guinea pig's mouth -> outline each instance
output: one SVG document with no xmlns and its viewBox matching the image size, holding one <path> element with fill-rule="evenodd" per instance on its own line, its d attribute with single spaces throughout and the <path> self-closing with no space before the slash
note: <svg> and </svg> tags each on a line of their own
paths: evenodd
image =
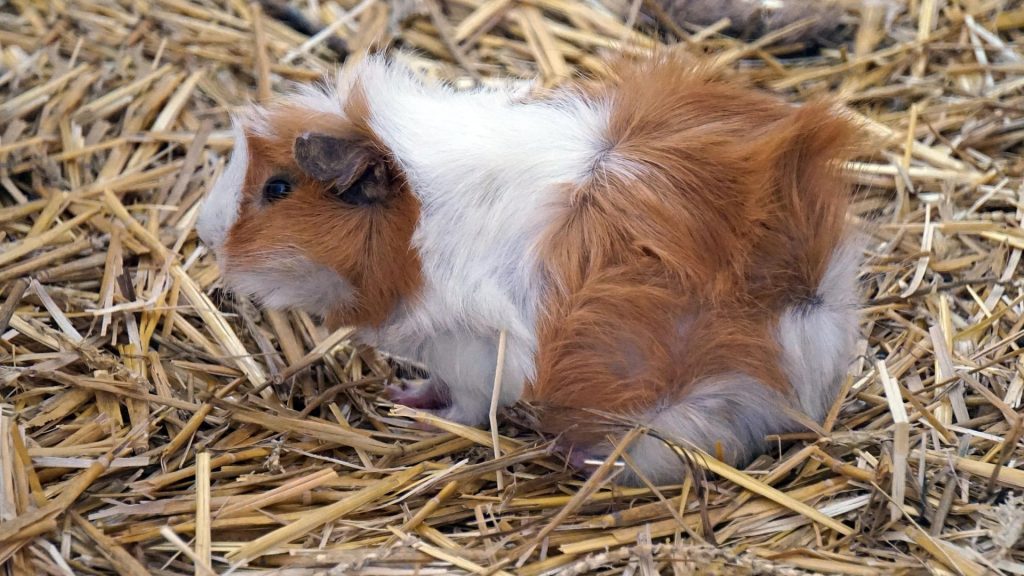
<svg viewBox="0 0 1024 576">
<path fill-rule="evenodd" d="M 228 288 L 234 292 L 252 297 L 266 308 L 282 310 L 289 309 L 300 309 L 320 317 L 326 317 L 330 311 L 351 304 L 356 293 L 350 283 L 330 268 L 315 263 L 301 257 L 275 259 L 274 265 L 256 268 L 236 266 L 221 259 L 224 280 Z"/>
</svg>

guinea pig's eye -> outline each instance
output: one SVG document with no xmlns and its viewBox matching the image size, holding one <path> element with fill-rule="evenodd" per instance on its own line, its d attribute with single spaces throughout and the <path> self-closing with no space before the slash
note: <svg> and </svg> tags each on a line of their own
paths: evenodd
<svg viewBox="0 0 1024 576">
<path fill-rule="evenodd" d="M 269 180 L 264 184 L 263 191 L 263 197 L 266 202 L 273 202 L 284 198 L 292 191 L 292 185 L 290 181 L 281 177 L 276 177 Z"/>
</svg>

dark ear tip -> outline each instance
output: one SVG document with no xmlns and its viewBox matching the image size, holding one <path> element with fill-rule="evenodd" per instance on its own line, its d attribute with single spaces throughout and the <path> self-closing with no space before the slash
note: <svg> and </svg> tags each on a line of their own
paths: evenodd
<svg viewBox="0 0 1024 576">
<path fill-rule="evenodd" d="M 297 156 L 299 151 L 306 151 L 310 148 L 312 139 L 314 135 L 312 132 L 304 132 L 295 138 L 293 145 L 293 150 Z"/>
<path fill-rule="evenodd" d="M 293 156 L 300 161 L 309 145 L 309 133 L 304 133 L 295 138 L 292 145 Z"/>
<path fill-rule="evenodd" d="M 349 185 L 373 163 L 374 157 L 360 142 L 336 136 L 313 132 L 304 132 L 295 138 L 293 145 L 293 155 L 297 165 L 305 173 L 316 180 L 327 181 L 335 180 L 341 185 Z"/>
</svg>

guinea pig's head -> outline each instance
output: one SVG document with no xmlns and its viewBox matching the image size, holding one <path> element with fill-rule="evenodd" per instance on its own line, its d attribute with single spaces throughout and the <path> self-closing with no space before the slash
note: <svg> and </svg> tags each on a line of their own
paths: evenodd
<svg viewBox="0 0 1024 576">
<path fill-rule="evenodd" d="M 410 242 L 419 214 L 419 202 L 412 194 L 401 171 L 369 126 L 360 98 L 349 96 L 344 103 L 336 92 L 309 89 L 265 107 L 255 107 L 234 121 L 234 150 L 226 169 L 211 188 L 199 215 L 197 229 L 201 238 L 215 253 L 228 289 L 253 296 L 266 307 L 277 309 L 299 308 L 322 317 L 330 325 L 377 325 L 405 298 L 412 296 L 420 284 L 420 262 Z"/>
</svg>

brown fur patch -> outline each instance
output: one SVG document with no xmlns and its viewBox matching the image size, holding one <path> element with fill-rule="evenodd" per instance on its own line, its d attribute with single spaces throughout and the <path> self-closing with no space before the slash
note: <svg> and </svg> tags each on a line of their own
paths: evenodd
<svg viewBox="0 0 1024 576">
<path fill-rule="evenodd" d="M 848 190 L 833 166 L 850 151 L 856 129 L 822 103 L 795 108 L 771 96 L 719 78 L 683 59 L 670 56 L 616 66 L 612 83 L 581 88 L 590 95 L 613 103 L 607 150 L 590 183 L 571 191 L 564 216 L 552 227 L 543 257 L 551 285 L 539 331 L 537 378 L 529 394 L 542 411 L 542 427 L 557 432 L 593 419 L 590 409 L 631 417 L 683 398 L 695 383 L 713 374 L 744 373 L 785 394 L 790 388 L 780 365 L 780 349 L 773 334 L 780 314 L 789 306 L 813 298 L 832 253 L 844 235 Z"/>
<path fill-rule="evenodd" d="M 248 130 L 249 161 L 238 219 L 230 231 L 225 246 L 229 270 L 249 271 L 274 268 L 276 260 L 296 251 L 313 262 L 331 268 L 354 286 L 357 301 L 351 306 L 333 308 L 326 319 L 331 327 L 345 324 L 376 325 L 383 322 L 402 299 L 413 297 L 422 284 L 420 260 L 410 242 L 419 214 L 419 203 L 410 191 L 403 175 L 368 128 L 365 105 L 359 105 L 361 90 L 355 89 L 352 97 L 357 104 L 347 106 L 347 119 L 293 106 L 279 106 L 268 111 L 266 121 L 269 129 L 258 132 Z M 313 127 L 318 132 L 349 139 L 364 141 L 367 148 L 375 151 L 387 165 L 395 189 L 386 200 L 371 205 L 353 206 L 340 201 L 331 191 L 331 184 L 311 179 L 299 169 L 293 156 L 293 144 L 296 138 Z M 294 184 L 287 198 L 268 204 L 261 197 L 262 186 L 268 179 L 285 174 Z"/>
</svg>

